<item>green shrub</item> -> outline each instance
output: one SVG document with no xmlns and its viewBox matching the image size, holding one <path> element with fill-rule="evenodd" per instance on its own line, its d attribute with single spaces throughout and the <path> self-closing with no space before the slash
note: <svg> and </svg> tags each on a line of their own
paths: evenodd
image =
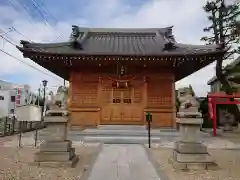
<svg viewBox="0 0 240 180">
<path fill-rule="evenodd" d="M 211 119 L 209 119 L 208 108 L 208 98 L 206 97 L 205 99 L 200 102 L 199 110 L 202 114 L 203 117 L 203 121 L 202 128 L 213 128 L 213 123 Z"/>
</svg>

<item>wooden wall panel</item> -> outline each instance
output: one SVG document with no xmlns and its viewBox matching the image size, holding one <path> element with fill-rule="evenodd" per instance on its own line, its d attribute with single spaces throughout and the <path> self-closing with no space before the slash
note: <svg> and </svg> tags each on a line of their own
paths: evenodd
<svg viewBox="0 0 240 180">
<path fill-rule="evenodd" d="M 98 77 L 100 77 L 96 74 L 92 74 L 72 72 L 71 75 L 70 82 L 71 86 L 69 95 L 70 97 L 69 98 L 71 102 L 69 107 L 71 114 L 70 123 L 73 127 L 73 125 L 85 127 L 92 127 L 97 126 L 100 120 L 100 111 L 99 107 L 98 96 L 98 81 L 99 83 Z"/>
<path fill-rule="evenodd" d="M 170 127 L 174 126 L 173 125 L 173 119 L 172 112 L 153 112 L 152 115 L 153 120 L 152 125 L 153 128 Z"/>
<path fill-rule="evenodd" d="M 147 107 L 156 107 L 167 106 L 170 108 L 172 108 L 172 76 L 169 77 L 169 74 L 162 74 L 158 73 L 160 74 L 156 74 L 149 76 L 148 80 L 147 89 Z"/>
<path fill-rule="evenodd" d="M 90 127 L 96 127 L 98 125 L 99 117 L 100 116 L 99 112 L 89 112 L 79 111 L 75 111 L 77 112 L 72 112 L 71 114 L 71 118 L 70 122 L 71 126 L 75 126 Z"/>
<path fill-rule="evenodd" d="M 152 74 L 150 73 L 140 77 L 130 82 L 132 98 L 130 104 L 120 106 L 117 104 L 113 104 L 112 80 L 109 81 L 108 74 L 86 73 L 72 72 L 70 77 L 69 100 L 69 108 L 71 112 L 71 117 L 70 124 L 85 127 L 95 127 L 99 124 L 123 123 L 128 124 L 144 124 L 144 111 L 151 111 L 153 116 L 153 121 L 152 125 L 157 128 L 162 127 L 172 127 L 174 118 L 173 114 L 174 109 L 173 106 L 174 102 L 173 93 L 173 75 L 169 72 L 164 72 Z M 117 118 L 124 116 L 118 121 L 114 121 L 115 116 Z M 122 96 L 127 97 L 125 92 Z M 121 116 L 118 113 L 121 112 Z"/>
<path fill-rule="evenodd" d="M 90 74 L 86 74 L 74 73 L 74 72 L 70 75 L 72 76 L 71 80 L 72 86 L 72 93 L 71 91 L 72 97 L 72 101 L 71 106 L 72 108 L 81 107 L 97 107 L 98 105 L 98 75 L 96 74 L 94 75 Z"/>
<path fill-rule="evenodd" d="M 165 73 L 154 74 L 150 74 L 148 78 L 147 85 L 147 98 L 146 107 L 145 111 L 151 112 L 152 113 L 153 123 L 152 121 L 152 126 L 156 128 L 163 127 L 172 127 L 173 125 L 174 118 L 173 113 L 174 115 L 173 104 L 173 89 L 172 91 L 173 85 L 173 74 L 164 72 Z"/>
</svg>

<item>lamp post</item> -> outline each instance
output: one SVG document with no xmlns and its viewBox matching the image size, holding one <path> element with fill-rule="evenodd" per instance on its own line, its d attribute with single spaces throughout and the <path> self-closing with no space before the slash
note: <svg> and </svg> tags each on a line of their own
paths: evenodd
<svg viewBox="0 0 240 180">
<path fill-rule="evenodd" d="M 43 114 L 45 106 L 45 100 L 46 88 L 48 81 L 47 80 L 43 80 L 42 83 L 44 88 L 43 91 L 44 89 L 43 100 L 43 105 L 42 112 L 42 116 L 43 118 Z"/>
</svg>

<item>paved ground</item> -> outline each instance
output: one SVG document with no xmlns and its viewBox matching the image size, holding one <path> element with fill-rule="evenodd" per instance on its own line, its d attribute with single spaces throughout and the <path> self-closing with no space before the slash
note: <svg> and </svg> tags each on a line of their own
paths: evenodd
<svg viewBox="0 0 240 180">
<path fill-rule="evenodd" d="M 240 151 L 238 150 L 234 150 L 214 149 L 209 149 L 208 151 L 214 160 L 218 164 L 219 168 L 215 170 L 205 170 L 187 171 L 175 170 L 169 162 L 169 158 L 172 156 L 173 150 L 172 148 L 168 148 L 161 147 L 157 148 L 152 148 L 150 151 L 154 164 L 157 169 L 157 171 L 163 172 L 168 178 L 168 180 L 240 180 L 240 173 L 239 169 L 240 165 Z M 163 180 L 162 177 L 161 180 Z"/>
<path fill-rule="evenodd" d="M 0 147 L 0 180 L 86 180 L 86 178 L 90 172 L 92 167 L 99 152 L 99 147 L 93 146 L 78 146 L 75 150 L 77 155 L 79 155 L 79 161 L 75 168 L 57 168 L 37 167 L 36 165 L 32 164 L 35 151 L 36 152 L 40 150 L 34 147 L 26 146 L 22 147 L 24 148 L 8 147 Z"/>
<path fill-rule="evenodd" d="M 91 173 L 88 180 L 160 180 L 160 179 L 152 164 L 148 159 L 148 157 L 143 146 L 139 145 L 104 145 L 101 153 L 98 157 L 94 165 Z"/>
<path fill-rule="evenodd" d="M 73 145 L 80 156 L 80 163 L 76 168 L 67 170 L 59 169 L 38 168 L 29 164 L 33 159 L 33 154 L 39 149 L 34 147 L 34 132 L 23 133 L 22 143 L 23 148 L 18 149 L 18 135 L 0 138 L 0 179 L 16 178 L 25 180 L 32 179 L 40 180 L 41 179 L 82 179 L 85 170 L 90 173 L 88 180 L 102 180 L 100 179 L 109 180 L 107 179 L 116 180 L 136 180 L 134 179 L 143 180 L 160 180 L 158 176 L 159 169 L 163 171 L 172 180 L 178 179 L 181 180 L 190 180 L 195 179 L 208 180 L 219 180 L 223 179 L 240 180 L 239 168 L 240 146 L 239 136 L 240 134 L 236 133 L 225 134 L 217 137 L 209 137 L 204 139 L 204 144 L 206 144 L 210 153 L 220 166 L 220 170 L 214 171 L 179 172 L 174 170 L 171 165 L 168 164 L 168 159 L 171 155 L 174 142 L 176 138 L 170 135 L 161 137 L 157 143 L 153 143 L 150 153 L 152 153 L 158 165 L 152 161 L 157 170 L 157 173 L 152 164 L 148 159 L 147 155 L 143 146 L 138 144 L 120 145 L 113 145 L 105 144 L 94 165 L 91 172 L 91 168 L 93 163 L 91 156 L 96 156 L 100 152 L 96 148 L 100 143 L 84 143 L 81 141 L 73 141 Z M 164 180 L 164 177 L 160 174 L 161 180 Z M 35 175 L 41 173 L 41 177 Z M 42 142 L 38 141 L 38 146 Z"/>
</svg>

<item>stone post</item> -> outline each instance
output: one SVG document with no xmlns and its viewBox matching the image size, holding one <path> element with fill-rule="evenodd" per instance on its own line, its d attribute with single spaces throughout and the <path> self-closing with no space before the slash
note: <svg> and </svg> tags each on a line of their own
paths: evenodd
<svg viewBox="0 0 240 180">
<path fill-rule="evenodd" d="M 35 154 L 35 161 L 39 166 L 60 167 L 73 167 L 76 163 L 78 160 L 78 156 L 75 155 L 75 150 L 72 146 L 72 142 L 68 140 L 67 139 L 67 131 L 68 115 L 68 111 L 60 108 L 59 109 L 51 110 L 47 111 L 45 118 L 44 116 L 44 121 L 47 125 L 46 134 L 47 136 L 43 144 L 40 145 L 40 151 Z"/>
<path fill-rule="evenodd" d="M 177 114 L 177 122 L 180 127 L 180 140 L 175 143 L 172 157 L 169 160 L 172 164 L 174 168 L 183 170 L 196 169 L 211 169 L 216 167 L 216 165 L 207 151 L 207 147 L 201 143 L 199 137 L 201 124 L 203 123 L 202 114 L 198 110 L 196 103 L 192 103 L 191 99 L 181 103 L 180 111 Z"/>
</svg>

